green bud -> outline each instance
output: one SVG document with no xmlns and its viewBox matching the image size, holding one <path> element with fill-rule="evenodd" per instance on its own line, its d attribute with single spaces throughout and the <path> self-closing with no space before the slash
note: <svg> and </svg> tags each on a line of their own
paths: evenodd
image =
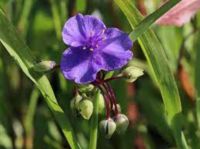
<svg viewBox="0 0 200 149">
<path fill-rule="evenodd" d="M 98 102 L 98 111 L 99 113 L 103 113 L 104 111 L 105 106 L 104 102 L 104 98 L 102 94 L 100 94 Z"/>
<path fill-rule="evenodd" d="M 136 79 L 144 74 L 143 70 L 144 72 L 144 70 L 138 67 L 132 66 L 128 66 L 130 67 L 125 68 L 122 73 L 123 75 L 127 77 L 127 80 L 125 81 L 130 82 L 134 82 L 136 80 L 138 80 Z"/>
<path fill-rule="evenodd" d="M 103 134 L 104 136 L 105 134 L 105 138 L 110 139 L 108 138 L 112 138 L 111 137 L 115 131 L 116 129 L 116 125 L 114 121 L 110 118 L 106 120 L 102 120 L 100 123 L 100 129 Z"/>
<path fill-rule="evenodd" d="M 124 133 L 126 130 L 129 124 L 129 121 L 126 115 L 122 114 L 118 114 L 115 118 L 115 122 L 117 127 L 116 129 L 118 133 Z"/>
<path fill-rule="evenodd" d="M 94 85 L 90 84 L 86 85 L 78 85 L 78 90 L 83 93 L 92 91 L 94 89 Z"/>
<path fill-rule="evenodd" d="M 121 107 L 118 103 L 117 105 L 117 108 L 118 112 L 121 112 Z M 114 111 L 115 110 L 115 106 L 113 106 L 112 110 Z"/>
<path fill-rule="evenodd" d="M 93 112 L 93 104 L 90 100 L 86 99 L 82 100 L 81 100 L 78 105 L 78 109 L 83 118 L 89 120 Z"/>
<path fill-rule="evenodd" d="M 36 64 L 32 67 L 33 70 L 39 72 L 46 72 L 52 70 L 56 65 L 55 61 L 42 61 Z"/>
<path fill-rule="evenodd" d="M 78 94 L 71 100 L 70 105 L 71 109 L 77 109 L 78 107 L 79 102 L 82 100 L 82 96 L 81 96 Z"/>
</svg>

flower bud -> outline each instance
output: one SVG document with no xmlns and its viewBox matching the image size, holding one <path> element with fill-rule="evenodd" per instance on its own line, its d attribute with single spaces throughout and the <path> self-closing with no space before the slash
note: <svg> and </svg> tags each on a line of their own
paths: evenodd
<svg viewBox="0 0 200 149">
<path fill-rule="evenodd" d="M 118 114 L 115 118 L 116 128 L 117 126 L 116 131 L 119 133 L 124 133 L 126 130 L 129 124 L 129 121 L 127 117 L 125 116 L 127 115 L 122 114 Z"/>
<path fill-rule="evenodd" d="M 144 72 L 144 70 L 138 67 L 132 66 L 128 66 L 130 67 L 125 68 L 122 73 L 123 73 L 123 75 L 127 77 L 126 81 L 129 82 L 134 82 L 136 79 L 144 74 L 143 70 Z"/>
<path fill-rule="evenodd" d="M 120 114 L 121 111 L 121 106 L 119 104 L 115 104 L 117 105 L 117 109 Z M 113 105 L 112 110 L 115 111 L 115 106 L 114 107 Z"/>
<path fill-rule="evenodd" d="M 105 106 L 104 99 L 103 95 L 101 94 L 100 94 L 98 102 L 98 111 L 99 113 L 103 113 L 104 111 Z"/>
<path fill-rule="evenodd" d="M 39 72 L 46 72 L 52 70 L 56 65 L 55 61 L 42 61 L 36 64 L 32 67 L 33 70 Z"/>
<path fill-rule="evenodd" d="M 90 84 L 86 85 L 78 85 L 78 90 L 83 93 L 92 91 L 94 89 L 94 85 Z"/>
<path fill-rule="evenodd" d="M 78 103 L 78 109 L 83 118 L 89 120 L 93 112 L 93 104 L 90 100 L 86 99 L 82 100 Z"/>
<path fill-rule="evenodd" d="M 82 96 L 81 96 L 78 94 L 71 100 L 70 105 L 71 109 L 77 109 L 78 107 L 79 102 L 82 100 Z"/>
<path fill-rule="evenodd" d="M 110 139 L 108 138 L 112 138 L 111 137 L 115 131 L 116 129 L 116 125 L 114 121 L 110 118 L 106 120 L 102 120 L 100 123 L 100 129 L 103 134 L 104 136 L 105 134 L 105 138 Z"/>
</svg>

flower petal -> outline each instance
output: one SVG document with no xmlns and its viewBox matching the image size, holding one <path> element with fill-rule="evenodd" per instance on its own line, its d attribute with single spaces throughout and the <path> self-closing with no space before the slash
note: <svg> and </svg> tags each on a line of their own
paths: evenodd
<svg viewBox="0 0 200 149">
<path fill-rule="evenodd" d="M 128 61 L 132 59 L 133 54 L 130 50 L 133 44 L 129 37 L 126 33 L 124 33 L 116 28 L 107 28 L 105 32 L 105 40 L 101 46 L 97 49 L 93 59 L 96 60 L 96 64 L 101 65 L 102 69 L 108 71 L 118 69 L 122 67 L 128 63 Z"/>
<path fill-rule="evenodd" d="M 92 62 L 92 52 L 88 50 L 84 50 L 81 48 L 71 47 L 64 51 L 61 61 L 61 70 L 63 74 L 66 79 L 73 80 L 77 83 L 80 84 L 85 84 L 94 81 L 96 78 L 97 73 L 100 69 L 99 67 Z"/>
<path fill-rule="evenodd" d="M 96 18 L 97 17 L 87 15 L 83 16 L 82 14 L 77 14 L 76 16 L 72 17 L 65 23 L 62 33 L 63 40 L 67 45 L 75 47 L 84 46 L 85 43 L 87 43 L 88 38 L 102 34 L 102 31 L 105 30 L 105 26 L 101 20 Z"/>
<path fill-rule="evenodd" d="M 182 0 L 175 6 L 159 19 L 155 22 L 158 24 L 163 25 L 172 25 L 181 26 L 190 21 L 190 20 L 200 8 L 200 0 Z"/>
</svg>

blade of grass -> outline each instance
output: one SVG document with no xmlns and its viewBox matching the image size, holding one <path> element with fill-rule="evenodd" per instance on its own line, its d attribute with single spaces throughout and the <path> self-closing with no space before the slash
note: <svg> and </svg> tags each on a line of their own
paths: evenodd
<svg viewBox="0 0 200 149">
<path fill-rule="evenodd" d="M 35 88 L 34 88 L 31 94 L 30 101 L 28 108 L 28 109 L 25 119 L 25 126 L 26 132 L 28 136 L 30 135 L 33 127 L 33 121 L 36 109 L 37 103 L 39 98 L 39 94 L 40 95 L 38 90 Z"/>
<path fill-rule="evenodd" d="M 141 36 L 138 40 L 147 59 L 149 65 L 151 69 L 154 73 L 154 75 L 160 88 L 164 101 L 166 108 L 167 111 L 168 109 L 168 116 L 171 121 L 175 113 L 177 113 L 181 112 L 181 106 L 179 94 L 177 88 L 173 74 L 171 72 L 167 63 L 166 55 L 165 54 L 161 44 L 152 30 L 149 30 Z M 129 21 L 133 29 L 142 19 L 142 17 L 135 7 L 134 5 L 127 0 L 124 1 L 120 0 L 115 0 L 115 1 L 125 14 Z M 169 98 L 167 100 L 167 97 L 171 97 Z"/>
<path fill-rule="evenodd" d="M 134 42 L 141 34 L 142 34 L 159 18 L 164 14 L 170 9 L 174 6 L 179 2 L 182 0 L 171 0 L 167 2 L 157 10 L 153 12 L 153 13 L 149 15 L 137 25 L 136 25 L 134 30 L 130 33 L 130 36 Z"/>
<path fill-rule="evenodd" d="M 195 79 L 196 95 L 196 112 L 198 127 L 200 131 L 200 78 L 199 80 L 200 72 L 200 64 L 199 66 L 200 52 L 199 48 L 200 46 L 200 32 L 198 32 L 196 37 L 195 46 L 196 54 L 195 69 Z"/>
<path fill-rule="evenodd" d="M 94 110 L 91 122 L 90 137 L 89 149 L 96 149 L 97 147 L 97 143 L 98 127 L 98 106 L 100 93 L 98 90 L 97 92 L 94 99 Z"/>
<path fill-rule="evenodd" d="M 178 147 L 182 149 L 188 148 L 187 144 L 186 143 L 184 135 L 181 130 L 182 125 L 181 124 L 181 111 L 182 111 L 179 93 L 177 87 L 176 82 L 171 70 L 170 69 L 168 64 L 167 59 L 162 46 L 156 36 L 152 30 L 146 30 L 149 28 L 145 28 L 142 35 L 138 38 L 138 41 L 148 62 L 150 68 L 154 75 L 160 90 L 164 104 L 167 118 L 169 124 L 172 130 Z M 121 9 L 127 18 L 133 30 L 142 20 L 143 18 L 142 16 L 137 9 L 131 2 L 130 0 L 115 0 L 116 3 Z"/>
<path fill-rule="evenodd" d="M 57 38 L 60 39 L 61 39 L 61 20 L 58 7 L 56 1 L 54 0 L 50 0 L 52 15 L 53 15 L 53 19 L 55 28 Z"/>
<path fill-rule="evenodd" d="M 150 80 L 146 79 L 145 82 L 145 84 L 142 84 L 140 88 L 142 88 L 137 91 L 138 97 L 137 95 L 136 101 L 139 105 L 139 107 L 141 107 L 142 112 L 145 116 L 148 121 L 149 125 L 153 126 L 163 137 L 166 140 L 171 143 L 173 142 L 172 135 L 172 134 L 166 120 L 164 107 L 162 103 L 158 98 L 156 95 L 157 95 L 156 91 L 158 91 L 152 87 L 152 82 L 151 84 Z M 146 100 L 146 97 L 148 97 L 148 100 Z M 152 112 L 149 112 L 150 111 Z"/>
<path fill-rule="evenodd" d="M 30 98 L 30 102 L 28 108 L 27 113 L 24 119 L 24 124 L 26 136 L 27 139 L 25 139 L 30 141 L 25 141 L 25 144 L 26 148 L 32 149 L 33 148 L 33 144 L 29 142 L 32 142 L 33 140 L 33 129 L 34 119 L 36 108 L 40 93 L 39 92 L 37 88 L 34 88 L 31 94 Z"/>
<path fill-rule="evenodd" d="M 63 111 L 58 104 L 50 83 L 45 75 L 43 75 L 33 72 L 29 71 L 32 69 L 30 69 L 34 64 L 34 59 L 30 52 L 30 50 L 28 47 L 18 35 L 14 27 L 8 20 L 2 10 L 0 8 L 0 41 L 4 46 L 7 51 L 11 56 L 17 63 L 21 68 L 28 78 L 33 81 L 44 97 L 45 100 L 48 106 L 55 118 L 61 128 L 64 135 L 68 141 L 72 149 L 76 149 L 79 148 L 75 138 L 75 134 L 74 133 L 71 125 L 67 117 Z"/>
<path fill-rule="evenodd" d="M 27 21 L 30 19 L 28 19 L 33 6 L 35 0 L 27 0 L 29 1 L 24 1 L 24 2 L 22 10 L 18 24 L 18 27 L 21 31 L 22 29 L 25 37 L 27 33 L 27 27 L 29 22 Z"/>
<path fill-rule="evenodd" d="M 13 148 L 11 138 L 12 137 L 8 136 L 8 129 L 9 125 L 6 123 L 8 122 L 7 117 L 9 117 L 9 116 L 8 112 L 9 108 L 7 108 L 5 101 L 6 99 L 4 97 L 5 92 L 4 94 L 5 89 L 4 85 L 4 81 L 1 80 L 4 80 L 3 65 L 3 61 L 1 55 L 2 57 L 1 53 L 2 55 L 1 51 L 2 47 L 0 44 L 0 81 L 1 79 L 0 84 L 0 135 L 1 133 L 0 138 L 0 146 L 7 148 L 5 149 L 12 148 Z"/>
<path fill-rule="evenodd" d="M 61 18 L 61 23 L 64 23 L 66 21 L 68 14 L 67 13 L 67 9 L 66 9 L 68 1 L 66 0 L 60 0 L 59 4 L 60 2 L 60 7 L 59 7 L 61 11 L 61 16 L 60 14 Z"/>
</svg>

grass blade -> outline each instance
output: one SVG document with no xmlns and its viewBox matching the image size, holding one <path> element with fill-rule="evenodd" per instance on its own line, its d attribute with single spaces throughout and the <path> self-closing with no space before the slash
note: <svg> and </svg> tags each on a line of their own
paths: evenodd
<svg viewBox="0 0 200 149">
<path fill-rule="evenodd" d="M 145 31 L 159 18 L 164 14 L 170 9 L 174 6 L 179 2 L 182 0 L 171 0 L 167 2 L 157 10 L 151 14 L 149 15 L 142 21 L 137 25 L 136 26 L 134 30 L 130 33 L 130 35 L 133 41 L 135 40 Z"/>
<path fill-rule="evenodd" d="M 200 130 L 200 80 L 199 82 L 200 70 L 199 62 L 200 56 L 200 49 L 199 51 L 200 43 L 199 41 L 200 37 L 200 32 L 198 32 L 197 35 L 195 43 L 196 56 L 195 71 L 195 80 L 196 94 L 197 98 L 196 96 L 196 112 L 198 127 Z"/>
<path fill-rule="evenodd" d="M 52 15 L 53 15 L 53 19 L 55 28 L 57 38 L 60 39 L 61 37 L 61 27 L 62 29 L 61 25 L 61 21 L 59 11 L 57 4 L 58 3 L 54 0 L 50 0 Z"/>
<path fill-rule="evenodd" d="M 35 62 L 33 57 L 32 56 L 28 47 L 18 35 L 13 26 L 8 20 L 1 9 L 0 10 L 0 42 L 3 44 L 7 51 L 11 56 L 17 63 L 21 68 L 28 78 L 31 79 L 40 91 L 44 97 L 45 100 L 49 108 L 55 117 L 65 136 L 72 149 L 74 149 L 78 148 L 78 145 L 75 139 L 75 136 L 70 123 L 63 111 L 58 104 L 56 98 L 49 82 L 46 76 L 45 75 L 41 75 L 34 72 L 31 72 L 30 69 L 34 64 Z"/>
<path fill-rule="evenodd" d="M 173 131 L 174 137 L 179 148 L 188 148 L 186 143 L 185 138 L 181 130 L 181 111 L 182 111 L 179 93 L 177 87 L 175 79 L 168 65 L 167 59 L 162 46 L 156 36 L 152 30 L 149 30 L 144 33 L 138 38 L 139 43 L 148 62 L 150 68 L 154 75 L 160 90 L 164 104 L 167 118 L 169 124 Z M 116 3 L 121 9 L 127 18 L 133 30 L 142 20 L 143 18 L 134 5 L 128 0 L 115 0 Z"/>
</svg>

